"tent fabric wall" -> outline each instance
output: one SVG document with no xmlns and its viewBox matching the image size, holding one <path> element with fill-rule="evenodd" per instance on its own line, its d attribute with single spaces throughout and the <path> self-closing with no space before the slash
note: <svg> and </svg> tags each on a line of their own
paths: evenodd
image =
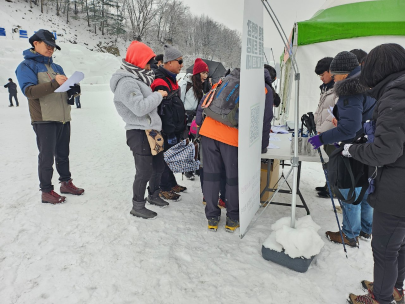
<svg viewBox="0 0 405 304">
<path fill-rule="evenodd" d="M 368 52 L 375 47 L 384 43 L 396 43 L 405 46 L 405 37 L 397 36 L 373 36 L 371 37 L 363 37 L 318 43 L 309 45 L 299 46 L 295 46 L 294 51 L 301 75 L 300 88 L 300 99 L 299 112 L 300 116 L 308 112 L 314 112 L 318 106 L 320 92 L 319 87 L 321 83 L 319 76 L 315 74 L 314 70 L 316 65 L 319 60 L 325 57 L 333 57 L 338 53 L 342 51 L 349 51 L 356 48 L 360 48 Z M 292 104 L 292 96 L 295 96 L 295 90 L 294 86 L 290 86 L 291 90 L 288 100 L 285 101 L 286 103 L 285 107 L 290 109 L 286 114 L 284 120 L 294 120 L 294 110 Z"/>
<path fill-rule="evenodd" d="M 353 3 L 341 5 L 318 11 L 311 19 L 298 23 L 299 34 L 298 39 L 298 45 L 304 45 L 334 40 L 359 37 L 382 35 L 392 35 L 401 36 L 405 35 L 405 1 L 401 0 L 379 0 L 377 1 L 369 1 Z"/>
</svg>

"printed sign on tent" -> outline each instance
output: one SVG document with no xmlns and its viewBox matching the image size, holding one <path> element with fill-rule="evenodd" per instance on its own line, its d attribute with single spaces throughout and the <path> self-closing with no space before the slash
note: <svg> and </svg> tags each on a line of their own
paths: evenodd
<svg viewBox="0 0 405 304">
<path fill-rule="evenodd" d="M 19 37 L 22 38 L 28 38 L 28 34 L 26 30 L 19 30 Z"/>
<path fill-rule="evenodd" d="M 6 36 L 6 33 L 5 28 L 0 28 L 0 36 Z"/>
<path fill-rule="evenodd" d="M 263 47 L 263 7 L 260 1 L 245 0 L 244 5 L 241 69 L 240 85 L 239 122 L 238 126 L 239 132 L 238 157 L 239 189 L 240 236 L 243 237 L 249 224 L 260 206 L 260 170 L 261 148 L 261 141 L 263 122 L 265 95 Z"/>
</svg>

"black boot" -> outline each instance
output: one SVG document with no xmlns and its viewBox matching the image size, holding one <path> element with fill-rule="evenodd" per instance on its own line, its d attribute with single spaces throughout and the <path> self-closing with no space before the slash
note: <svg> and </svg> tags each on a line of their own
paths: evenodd
<svg viewBox="0 0 405 304">
<path fill-rule="evenodd" d="M 169 206 L 169 203 L 164 200 L 159 196 L 160 190 L 161 189 L 158 189 L 152 193 L 151 192 L 148 186 L 148 192 L 149 194 L 147 198 L 146 199 L 150 204 L 158 206 L 163 208 Z"/>
<path fill-rule="evenodd" d="M 157 213 L 145 208 L 146 201 L 134 201 L 133 199 L 133 208 L 130 212 L 131 215 L 139 217 L 146 219 L 151 219 L 156 218 L 157 214 Z"/>
</svg>

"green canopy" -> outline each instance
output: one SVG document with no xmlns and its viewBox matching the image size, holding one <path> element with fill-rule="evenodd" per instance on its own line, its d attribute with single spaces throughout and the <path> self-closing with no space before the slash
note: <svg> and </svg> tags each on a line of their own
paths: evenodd
<svg viewBox="0 0 405 304">
<path fill-rule="evenodd" d="M 369 36 L 392 35 L 396 35 L 405 36 L 405 0 L 378 0 L 376 1 L 369 1 L 346 4 L 325 9 L 317 12 L 311 19 L 302 22 L 298 22 L 298 37 L 297 41 L 298 45 L 303 45 L 348 38 Z"/>
</svg>

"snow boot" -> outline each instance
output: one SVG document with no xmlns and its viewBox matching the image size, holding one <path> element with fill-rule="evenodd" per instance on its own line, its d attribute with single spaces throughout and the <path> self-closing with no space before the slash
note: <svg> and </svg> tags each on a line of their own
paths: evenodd
<svg viewBox="0 0 405 304">
<path fill-rule="evenodd" d="M 191 170 L 191 172 L 186 172 L 183 174 L 187 177 L 186 178 L 193 181 L 195 178 L 194 174 Z"/>
<path fill-rule="evenodd" d="M 226 205 L 224 201 L 220 198 L 219 197 L 218 206 L 218 207 L 222 209 L 226 209 Z"/>
<path fill-rule="evenodd" d="M 139 217 L 145 219 L 152 219 L 156 218 L 157 214 L 157 213 L 145 208 L 146 201 L 134 201 L 133 199 L 133 207 L 131 211 L 129 212 L 134 216 Z"/>
<path fill-rule="evenodd" d="M 146 199 L 150 204 L 158 206 L 163 208 L 169 206 L 169 203 L 162 199 L 159 194 L 160 193 L 160 189 L 159 189 L 155 191 L 151 194 L 150 190 L 149 192 L 149 186 L 148 188 L 148 192 L 149 194 L 147 198 Z"/>
<path fill-rule="evenodd" d="M 172 191 L 166 191 L 160 190 L 159 196 L 163 199 L 165 200 L 180 201 L 180 195 L 179 195 Z"/>
<path fill-rule="evenodd" d="M 332 242 L 340 244 L 342 244 L 342 239 L 340 233 L 341 232 L 334 232 L 328 231 L 325 233 L 327 238 Z M 345 244 L 351 247 L 357 247 L 358 239 L 358 238 L 353 239 L 349 238 L 342 232 L 343 237 Z"/>
<path fill-rule="evenodd" d="M 228 217 L 227 216 L 226 221 L 225 230 L 232 233 L 240 226 L 239 224 L 239 220 L 234 220 Z"/>
<path fill-rule="evenodd" d="M 398 289 L 394 287 L 393 296 L 396 303 L 397 304 L 405 304 L 405 300 L 403 291 L 402 289 Z M 368 291 L 369 294 L 373 294 L 373 282 L 367 281 L 368 280 L 364 280 L 361 282 L 362 288 L 364 291 Z"/>
<path fill-rule="evenodd" d="M 78 188 L 72 183 L 72 179 L 68 180 L 70 181 L 65 181 L 61 182 L 60 190 L 62 194 L 63 193 L 64 193 L 76 195 L 81 195 L 84 193 L 84 189 L 80 188 Z"/>
<path fill-rule="evenodd" d="M 371 239 L 371 234 L 366 233 L 362 231 L 360 231 L 360 236 L 359 234 L 360 239 L 367 241 L 370 241 Z"/>
<path fill-rule="evenodd" d="M 216 217 L 214 217 L 208 218 L 208 229 L 213 231 L 217 231 L 220 219 L 220 216 Z"/>
<path fill-rule="evenodd" d="M 177 185 L 173 187 L 172 190 L 173 192 L 178 193 L 184 192 L 188 189 L 187 188 L 179 185 Z"/>
<path fill-rule="evenodd" d="M 65 196 L 61 196 L 57 193 L 52 190 L 49 192 L 42 192 L 42 197 L 41 195 L 42 203 L 58 204 L 63 203 L 64 203 L 66 199 L 66 197 Z"/>
</svg>

